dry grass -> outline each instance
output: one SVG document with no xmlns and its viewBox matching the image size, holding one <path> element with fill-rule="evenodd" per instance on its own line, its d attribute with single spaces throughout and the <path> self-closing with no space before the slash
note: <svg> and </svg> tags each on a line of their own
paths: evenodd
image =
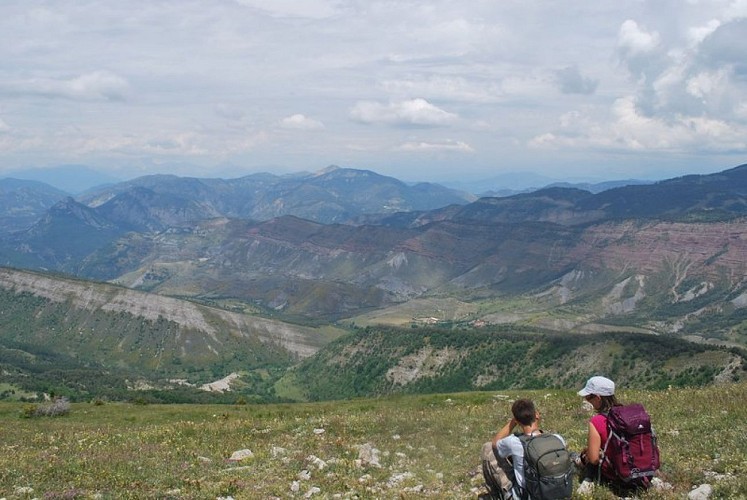
<svg viewBox="0 0 747 500">
<path fill-rule="evenodd" d="M 318 488 L 313 498 L 475 498 L 482 489 L 481 474 L 476 474 L 480 447 L 507 418 L 511 400 L 520 395 L 535 398 L 543 415 L 543 428 L 562 433 L 573 450 L 583 446 L 587 416 L 578 397 L 571 391 L 531 391 L 395 397 L 383 399 L 305 404 L 241 406 L 74 404 L 70 415 L 54 418 L 21 419 L 22 404 L 0 403 L 0 498 L 159 498 L 212 499 L 231 496 L 235 499 L 301 498 Z M 672 492 L 647 492 L 644 498 L 684 498 L 693 486 L 708 482 L 714 486 L 714 498 L 744 498 L 747 482 L 747 383 L 700 390 L 675 390 L 660 392 L 622 392 L 624 401 L 641 401 L 649 409 L 660 437 L 663 460 L 662 476 L 675 487 Z M 379 466 L 359 462 L 359 447 L 368 443 L 378 451 Z M 227 460 L 234 451 L 249 448 L 255 456 L 236 463 Z M 595 498 L 613 498 L 608 491 L 598 490 Z"/>
</svg>

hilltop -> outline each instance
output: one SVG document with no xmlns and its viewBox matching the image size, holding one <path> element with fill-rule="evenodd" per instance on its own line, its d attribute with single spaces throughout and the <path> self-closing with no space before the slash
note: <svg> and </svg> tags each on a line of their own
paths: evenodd
<svg viewBox="0 0 747 500">
<path fill-rule="evenodd" d="M 584 446 L 588 413 L 574 390 L 542 390 L 528 391 L 499 391 L 390 397 L 329 403 L 266 405 L 188 405 L 74 404 L 68 417 L 20 419 L 21 404 L 0 403 L 0 438 L 5 448 L 0 460 L 0 495 L 12 498 L 26 494 L 41 498 L 82 497 L 211 499 L 230 496 L 236 500 L 309 496 L 323 498 L 475 498 L 484 491 L 478 462 L 480 448 L 505 421 L 515 397 L 532 397 L 538 404 L 544 430 L 562 433 L 572 451 Z M 715 498 L 741 498 L 747 489 L 747 444 L 739 437 L 747 433 L 747 385 L 740 383 L 713 388 L 639 391 L 621 387 L 618 393 L 624 402 L 642 402 L 651 414 L 662 455 L 661 476 L 673 489 L 642 494 L 642 499 L 681 500 L 696 486 L 710 484 Z M 593 497 L 600 500 L 617 498 L 600 488 Z M 243 450 L 250 457 L 232 461 L 234 453 Z"/>
</svg>

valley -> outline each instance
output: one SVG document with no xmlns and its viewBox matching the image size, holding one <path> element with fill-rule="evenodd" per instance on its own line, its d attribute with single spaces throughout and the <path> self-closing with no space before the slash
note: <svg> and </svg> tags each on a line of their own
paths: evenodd
<svg viewBox="0 0 747 500">
<path fill-rule="evenodd" d="M 117 386 L 106 394 L 117 399 L 149 391 L 154 400 L 248 397 L 258 401 L 327 399 L 418 392 L 572 386 L 594 371 L 622 374 L 624 366 L 634 371 L 625 381 L 640 388 L 697 385 L 744 379 L 747 321 L 747 165 L 715 174 L 679 178 L 646 185 L 619 186 L 595 194 L 572 187 L 553 187 L 506 197 L 477 199 L 433 185 L 410 186 L 368 171 L 332 168 L 308 176 L 253 176 L 232 180 L 148 176 L 50 203 L 26 229 L 8 231 L 0 244 L 2 308 L 0 333 L 7 369 L 19 394 L 56 390 L 76 398 L 95 397 L 102 389 L 83 382 L 93 370 Z M 493 359 L 508 348 L 518 364 L 503 372 L 480 371 L 480 358 Z M 228 390 L 207 395 L 197 388 L 229 377 Z M 29 210 L 17 210 L 24 215 L 14 225 L 28 224 Z M 52 368 L 68 373 L 59 384 Z M 12 194 L 5 203 L 29 199 Z"/>
</svg>

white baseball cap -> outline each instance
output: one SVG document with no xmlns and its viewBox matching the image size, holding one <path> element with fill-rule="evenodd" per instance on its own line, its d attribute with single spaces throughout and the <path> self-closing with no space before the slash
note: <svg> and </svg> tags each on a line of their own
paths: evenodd
<svg viewBox="0 0 747 500">
<path fill-rule="evenodd" d="M 602 396 L 610 396 L 614 395 L 615 385 L 613 381 L 605 377 L 599 376 L 594 376 L 587 381 L 585 387 L 578 392 L 578 395 L 585 397 L 592 394 Z"/>
</svg>

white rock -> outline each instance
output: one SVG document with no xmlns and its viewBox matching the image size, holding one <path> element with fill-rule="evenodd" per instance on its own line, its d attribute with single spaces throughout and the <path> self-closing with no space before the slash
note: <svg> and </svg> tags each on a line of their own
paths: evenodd
<svg viewBox="0 0 747 500">
<path fill-rule="evenodd" d="M 412 487 L 408 487 L 403 489 L 404 492 L 421 493 L 425 487 L 421 484 Z"/>
<path fill-rule="evenodd" d="M 228 460 L 234 462 L 245 460 L 243 459 L 251 458 L 254 456 L 251 450 L 247 449 L 242 449 L 244 450 L 239 450 L 234 452 Z"/>
<path fill-rule="evenodd" d="M 380 468 L 381 466 L 379 456 L 380 451 L 372 446 L 369 442 L 359 446 L 359 456 L 358 458 L 361 462 L 361 466 L 370 466 Z"/>
<path fill-rule="evenodd" d="M 391 488 L 397 485 L 401 482 L 414 476 L 411 472 L 405 472 L 401 473 L 395 474 L 390 477 L 387 483 L 387 487 Z"/>
<path fill-rule="evenodd" d="M 29 495 L 33 493 L 34 489 L 31 487 L 23 486 L 25 487 L 16 487 L 13 492 L 17 495 Z"/>
<path fill-rule="evenodd" d="M 321 435 L 321 434 L 325 433 L 325 429 L 321 428 L 315 428 L 313 431 L 313 433 L 317 435 Z"/>
<path fill-rule="evenodd" d="M 298 479 L 303 480 L 308 480 L 311 478 L 311 474 L 310 471 L 306 470 L 302 470 L 298 475 Z"/>
<path fill-rule="evenodd" d="M 583 481 L 579 486 L 576 491 L 577 494 L 582 497 L 592 497 L 594 490 L 594 483 L 590 481 Z"/>
<path fill-rule="evenodd" d="M 325 468 L 327 464 L 321 459 L 313 455 L 310 455 L 306 458 L 307 462 L 308 462 L 317 467 L 318 470 L 321 470 Z"/>
<path fill-rule="evenodd" d="M 298 481 L 293 481 L 291 484 L 290 488 L 293 493 L 298 492 L 300 489 L 300 482 Z"/>
<path fill-rule="evenodd" d="M 669 483 L 664 481 L 657 477 L 656 477 L 651 480 L 651 488 L 661 491 L 666 491 L 673 490 L 673 486 Z"/>
<path fill-rule="evenodd" d="M 707 500 L 711 496 L 712 492 L 712 486 L 709 484 L 702 484 L 688 493 L 688 500 Z"/>
<path fill-rule="evenodd" d="M 313 487 L 309 489 L 304 495 L 305 498 L 309 498 L 315 494 L 320 493 L 321 491 L 321 489 L 317 487 Z"/>
<path fill-rule="evenodd" d="M 271 449 L 271 456 L 273 457 L 277 457 L 283 455 L 287 453 L 286 449 L 282 447 L 273 446 Z"/>
</svg>

